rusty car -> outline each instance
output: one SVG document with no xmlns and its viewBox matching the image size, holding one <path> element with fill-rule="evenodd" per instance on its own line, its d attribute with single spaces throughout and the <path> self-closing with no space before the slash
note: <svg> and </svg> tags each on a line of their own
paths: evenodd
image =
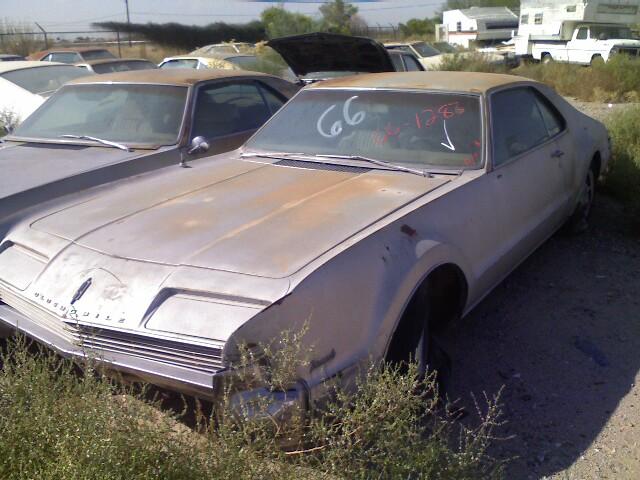
<svg viewBox="0 0 640 480">
<path fill-rule="evenodd" d="M 114 54 L 107 49 L 103 48 L 89 47 L 60 47 L 36 52 L 28 56 L 28 60 L 73 64 L 102 59 L 113 59 L 117 58 Z"/>
<path fill-rule="evenodd" d="M 74 64 L 77 66 L 85 69 L 94 74 L 101 74 L 130 71 L 154 69 L 158 68 L 157 65 L 150 61 L 145 59 L 129 58 L 113 58 L 111 59 L 100 59 L 92 60 Z"/>
<path fill-rule="evenodd" d="M 423 374 L 430 368 L 446 371 L 450 364 L 440 336 L 451 323 L 466 314 L 531 253 L 563 225 L 580 231 L 588 221 L 597 177 L 606 167 L 611 153 L 605 126 L 582 114 L 546 85 L 515 76 L 454 72 L 411 72 L 362 75 L 319 82 L 301 90 L 240 149 L 206 159 L 189 169 L 167 168 L 68 197 L 24 215 L 0 242 L 0 321 L 68 356 L 94 355 L 107 367 L 182 392 L 214 399 L 236 374 L 242 345 L 257 350 L 276 341 L 283 331 L 305 331 L 300 352 L 310 352 L 309 362 L 299 361 L 295 379 L 278 389 L 256 386 L 234 393 L 242 398 L 268 400 L 274 413 L 301 407 L 313 411 L 337 383 L 348 386 L 371 361 L 403 363 L 415 358 Z"/>
<path fill-rule="evenodd" d="M 188 161 L 237 148 L 298 90 L 296 86 L 277 77 L 255 73 L 226 71 L 165 71 L 154 69 L 82 77 L 62 87 L 0 143 L 0 222 L 22 209 L 34 206 L 56 197 L 168 165 L 184 164 Z M 49 66 L 47 70 L 59 68 L 78 70 L 83 76 L 87 70 L 67 65 Z"/>
</svg>

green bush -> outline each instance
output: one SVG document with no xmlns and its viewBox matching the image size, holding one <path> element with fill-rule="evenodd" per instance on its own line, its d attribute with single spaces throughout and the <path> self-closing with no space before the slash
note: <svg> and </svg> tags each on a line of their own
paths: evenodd
<svg viewBox="0 0 640 480">
<path fill-rule="evenodd" d="M 513 73 L 537 80 L 548 84 L 561 94 L 586 101 L 609 102 L 640 101 L 640 60 L 623 55 L 616 55 L 608 62 L 597 63 L 590 67 L 554 62 L 547 64 L 529 64 L 523 65 L 513 71 Z"/>
<path fill-rule="evenodd" d="M 640 106 L 631 106 L 609 117 L 607 124 L 612 141 L 613 155 L 608 172 L 604 178 L 604 186 L 608 192 L 625 202 L 632 210 L 634 214 L 640 215 Z"/>
<path fill-rule="evenodd" d="M 322 416 L 316 416 L 307 422 L 284 426 L 268 418 L 253 420 L 237 415 L 223 415 L 220 422 L 207 422 L 199 409 L 195 428 L 186 428 L 173 414 L 161 410 L 158 404 L 145 400 L 145 396 L 111 381 L 89 363 L 78 365 L 42 350 L 30 351 L 23 339 L 10 343 L 0 361 L 0 478 L 7 480 L 30 478 L 47 479 L 214 479 L 307 478 L 311 479 L 398 478 L 471 479 L 500 477 L 501 465 L 490 460 L 486 454 L 498 413 L 494 402 L 488 402 L 488 408 L 477 430 L 466 430 L 442 413 L 435 400 L 433 378 L 423 382 L 416 379 L 416 368 L 412 365 L 406 374 L 392 368 L 372 368 L 362 376 L 358 393 L 352 395 L 339 391 Z M 293 356 L 275 353 L 276 364 L 282 366 Z M 276 385 L 291 373 L 285 368 L 283 375 L 272 377 Z M 283 439 L 297 439 L 284 450 Z M 231 412 L 231 404 L 225 403 L 219 409 Z"/>
</svg>

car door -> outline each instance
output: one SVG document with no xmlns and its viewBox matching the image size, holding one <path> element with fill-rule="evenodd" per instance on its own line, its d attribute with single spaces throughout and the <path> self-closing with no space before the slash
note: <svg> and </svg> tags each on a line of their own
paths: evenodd
<svg viewBox="0 0 640 480">
<path fill-rule="evenodd" d="M 585 26 L 586 27 L 580 27 L 574 34 L 573 38 L 567 43 L 568 61 L 572 63 L 589 63 L 591 57 L 585 60 L 585 49 L 588 43 L 589 37 L 589 28 Z"/>
<path fill-rule="evenodd" d="M 518 86 L 495 91 L 489 97 L 492 150 L 492 170 L 489 174 L 491 193 L 499 228 L 496 240 L 496 250 L 493 276 L 496 280 L 507 274 L 542 242 L 556 230 L 564 218 L 566 203 L 566 171 L 562 169 L 562 155 L 556 138 L 563 130 L 550 132 L 540 107 L 540 93 L 532 86 Z"/>
<path fill-rule="evenodd" d="M 202 85 L 197 89 L 190 139 L 200 136 L 207 139 L 210 145 L 207 155 L 229 151 L 239 147 L 281 107 L 286 101 L 285 97 L 260 81 L 254 80 L 239 80 L 233 81 L 216 82 Z"/>
</svg>

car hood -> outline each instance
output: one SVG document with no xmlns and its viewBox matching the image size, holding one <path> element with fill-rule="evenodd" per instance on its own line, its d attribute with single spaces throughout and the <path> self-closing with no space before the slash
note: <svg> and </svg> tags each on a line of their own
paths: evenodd
<svg viewBox="0 0 640 480">
<path fill-rule="evenodd" d="M 340 71 L 369 73 L 390 72 L 394 71 L 394 67 L 383 45 L 369 38 L 348 36 L 329 33 L 311 33 L 307 34 L 278 38 L 271 40 L 266 44 L 278 52 L 296 75 L 300 77 L 311 73 L 324 72 L 336 72 Z"/>
<path fill-rule="evenodd" d="M 118 149 L 86 146 L 36 143 L 16 143 L 12 142 L 0 145 L 0 167 L 2 174 L 0 178 L 0 201 L 12 195 L 49 183 L 110 164 L 139 156 L 141 152 L 127 152 Z"/>
<path fill-rule="evenodd" d="M 362 169 L 329 169 L 304 162 L 303 168 L 232 159 L 215 161 L 188 169 L 168 169 L 141 181 L 126 182 L 84 198 L 81 202 L 42 214 L 28 221 L 35 237 L 45 232 L 74 245 L 123 259 L 143 261 L 159 265 L 195 267 L 269 278 L 282 278 L 292 275 L 326 252 L 390 213 L 445 183 L 448 179 L 426 178 L 402 172 Z"/>
</svg>

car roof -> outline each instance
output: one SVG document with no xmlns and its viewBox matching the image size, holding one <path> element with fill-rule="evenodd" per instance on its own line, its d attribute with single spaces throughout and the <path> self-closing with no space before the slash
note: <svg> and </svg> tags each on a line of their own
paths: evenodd
<svg viewBox="0 0 640 480">
<path fill-rule="evenodd" d="M 149 60 L 140 58 L 109 58 L 107 59 L 100 59 L 92 60 L 81 62 L 81 64 L 88 65 L 94 65 L 114 63 L 120 63 L 133 61 L 134 62 L 143 62 L 154 63 Z"/>
<path fill-rule="evenodd" d="M 392 89 L 404 89 L 437 90 L 453 92 L 483 93 L 491 89 L 502 86 L 522 82 L 532 82 L 532 80 L 514 75 L 464 72 L 426 71 L 419 72 L 403 72 L 368 74 L 339 78 L 325 81 L 306 87 L 310 89 L 325 88 L 356 88 L 373 89 L 377 88 Z"/>
<path fill-rule="evenodd" d="M 205 69 L 201 70 L 191 69 L 180 69 L 155 69 L 110 73 L 104 74 L 97 76 L 90 76 L 84 77 L 70 81 L 69 84 L 94 84 L 114 82 L 115 83 L 144 83 L 183 86 L 190 86 L 205 81 L 219 79 L 241 77 L 263 77 L 278 78 L 273 76 L 256 72 L 215 69 Z"/>
<path fill-rule="evenodd" d="M 64 65 L 73 66 L 67 64 L 55 62 L 28 61 L 27 61 L 14 61 L 10 62 L 0 62 L 0 73 L 3 73 L 11 71 L 34 68 L 39 68 L 53 66 L 59 66 Z"/>
<path fill-rule="evenodd" d="M 108 48 L 94 47 L 63 47 L 59 48 L 53 48 L 37 52 L 32 55 L 38 55 L 42 54 L 42 55 L 54 52 L 76 52 L 83 53 L 93 51 L 108 51 Z"/>
</svg>

